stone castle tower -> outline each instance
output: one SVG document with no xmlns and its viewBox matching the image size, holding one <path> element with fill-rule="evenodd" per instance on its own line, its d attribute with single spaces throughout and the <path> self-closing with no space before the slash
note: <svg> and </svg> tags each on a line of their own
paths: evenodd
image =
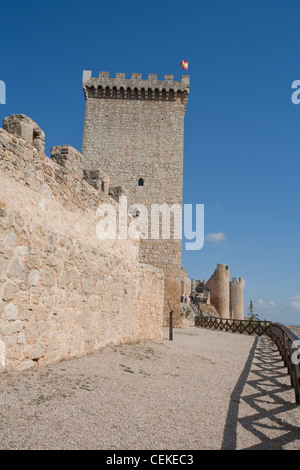
<svg viewBox="0 0 300 470">
<path fill-rule="evenodd" d="M 238 281 L 235 277 L 233 277 L 231 282 L 230 283 L 230 309 L 232 317 L 232 318 L 242 320 L 244 319 L 244 313 L 243 290 L 243 279 L 241 278 L 240 277 Z"/>
<path fill-rule="evenodd" d="M 240 319 L 240 320 L 244 319 L 243 283 L 243 279 L 240 277 L 238 281 L 234 276 L 230 282 L 229 266 L 219 263 L 213 274 L 205 284 L 205 288 L 210 290 L 210 301 L 216 309 L 220 317 L 227 318 Z"/>
<path fill-rule="evenodd" d="M 143 204 L 147 206 L 149 213 L 148 238 L 142 239 L 140 249 L 140 261 L 162 269 L 165 275 L 165 321 L 169 314 L 168 301 L 174 311 L 175 324 L 180 322 L 180 296 L 183 290 L 189 295 L 191 286 L 186 273 L 181 267 L 181 239 L 175 239 L 171 229 L 171 239 L 165 239 L 151 239 L 150 205 L 157 204 L 182 205 L 183 179 L 183 157 L 184 119 L 189 90 L 189 76 L 182 76 L 181 81 L 174 81 L 173 75 L 165 75 L 163 81 L 157 80 L 157 75 L 149 74 L 147 80 L 143 80 L 140 74 L 132 74 L 130 79 L 126 79 L 124 73 L 118 73 L 115 78 L 110 78 L 108 72 L 100 72 L 98 78 L 93 78 L 90 71 L 83 71 L 83 86 L 86 103 L 82 151 L 85 156 L 85 177 L 89 183 L 98 188 L 104 183 L 101 179 L 101 169 L 110 177 L 110 195 L 116 195 L 125 193 L 128 198 L 128 205 Z"/>
<path fill-rule="evenodd" d="M 229 267 L 222 264 L 217 264 L 217 267 L 211 277 L 204 286 L 210 290 L 210 300 L 216 309 L 218 313 L 221 317 L 229 318 L 230 302 L 230 290 L 229 271 Z"/>
</svg>

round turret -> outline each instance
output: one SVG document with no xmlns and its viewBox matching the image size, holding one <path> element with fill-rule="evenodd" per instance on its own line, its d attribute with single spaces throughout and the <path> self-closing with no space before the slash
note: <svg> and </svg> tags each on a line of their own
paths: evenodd
<svg viewBox="0 0 300 470">
<path fill-rule="evenodd" d="M 219 315 L 224 318 L 229 318 L 230 299 L 229 284 L 229 267 L 224 264 L 217 264 L 217 267 L 213 274 L 206 284 L 205 288 L 210 290 L 210 300 L 211 304 L 215 307 Z"/>
<path fill-rule="evenodd" d="M 243 279 L 241 278 L 240 277 L 238 281 L 236 278 L 232 278 L 232 280 L 230 283 L 230 309 L 232 316 L 233 319 L 237 319 L 242 320 L 244 319 L 244 312 L 243 289 Z"/>
</svg>

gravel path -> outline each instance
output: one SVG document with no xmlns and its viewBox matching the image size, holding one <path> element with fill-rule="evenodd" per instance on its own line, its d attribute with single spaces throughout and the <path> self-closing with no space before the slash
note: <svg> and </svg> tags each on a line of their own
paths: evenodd
<svg viewBox="0 0 300 470">
<path fill-rule="evenodd" d="M 300 407 L 294 404 L 294 392 L 289 386 L 289 379 L 276 348 L 269 339 L 208 330 L 192 327 L 174 330 L 174 342 L 168 340 L 168 330 L 164 328 L 164 338 L 159 341 L 109 347 L 93 355 L 67 361 L 37 370 L 0 374 L 0 449 L 120 449 L 180 450 L 191 449 L 300 449 Z"/>
</svg>

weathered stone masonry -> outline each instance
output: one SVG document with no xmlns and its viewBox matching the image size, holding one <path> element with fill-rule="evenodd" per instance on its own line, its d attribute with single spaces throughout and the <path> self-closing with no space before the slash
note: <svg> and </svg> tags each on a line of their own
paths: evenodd
<svg viewBox="0 0 300 470">
<path fill-rule="evenodd" d="M 212 304 L 220 317 L 236 319 L 240 320 L 244 319 L 243 281 L 242 277 L 237 280 L 234 276 L 230 282 L 229 266 L 219 263 L 213 274 L 207 282 L 203 281 L 196 281 L 192 280 L 192 290 L 197 294 L 197 286 L 201 287 L 202 296 L 204 296 L 208 302 Z"/>
<path fill-rule="evenodd" d="M 86 103 L 82 151 L 85 156 L 85 176 L 92 183 L 98 184 L 97 175 L 99 167 L 109 175 L 111 186 L 121 186 L 127 195 L 129 205 L 141 203 L 147 206 L 150 215 L 150 204 L 178 204 L 182 206 L 184 117 L 189 91 L 189 76 L 182 76 L 182 81 L 174 81 L 173 75 L 165 75 L 164 80 L 157 80 L 157 75 L 149 74 L 148 79 L 143 80 L 140 74 L 132 74 L 130 79 L 126 79 L 124 74 L 118 73 L 115 78 L 110 78 L 108 72 L 100 72 L 98 77 L 92 77 L 90 71 L 84 71 L 83 76 L 83 86 Z M 174 311 L 175 326 L 180 324 L 180 297 L 183 284 L 187 286 L 186 275 L 181 268 L 181 239 L 150 239 L 150 234 L 148 239 L 141 239 L 140 260 L 160 268 L 165 272 L 165 299 L 164 316 L 167 323 L 170 303 Z M 149 220 L 149 234 L 151 231 L 151 221 Z"/>
<path fill-rule="evenodd" d="M 114 241 L 99 240 L 96 235 L 96 208 L 104 201 L 119 206 L 109 195 L 109 177 L 100 171 L 101 187 L 98 191 L 83 180 L 84 156 L 70 146 L 52 147 L 52 160 L 43 154 L 43 133 L 34 122 L 25 116 L 19 115 L 5 120 L 4 125 L 6 130 L 0 129 L 0 365 L 10 368 L 23 369 L 50 363 L 95 351 L 109 344 L 161 338 L 163 303 L 163 272 L 149 265 L 139 263 L 139 241 L 130 240 Z"/>
</svg>

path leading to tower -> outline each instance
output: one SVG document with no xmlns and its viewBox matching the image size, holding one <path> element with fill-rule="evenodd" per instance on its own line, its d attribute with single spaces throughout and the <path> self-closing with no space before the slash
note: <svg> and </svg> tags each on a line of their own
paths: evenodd
<svg viewBox="0 0 300 470">
<path fill-rule="evenodd" d="M 294 393 L 277 350 L 268 338 L 259 338 L 192 327 L 174 330 L 174 341 L 168 341 L 168 329 L 163 330 L 163 339 L 159 341 L 109 347 L 90 356 L 74 359 L 34 371 L 0 373 L 0 449 L 148 449 L 152 450 L 219 449 L 300 449 L 300 407 L 294 404 Z"/>
</svg>

